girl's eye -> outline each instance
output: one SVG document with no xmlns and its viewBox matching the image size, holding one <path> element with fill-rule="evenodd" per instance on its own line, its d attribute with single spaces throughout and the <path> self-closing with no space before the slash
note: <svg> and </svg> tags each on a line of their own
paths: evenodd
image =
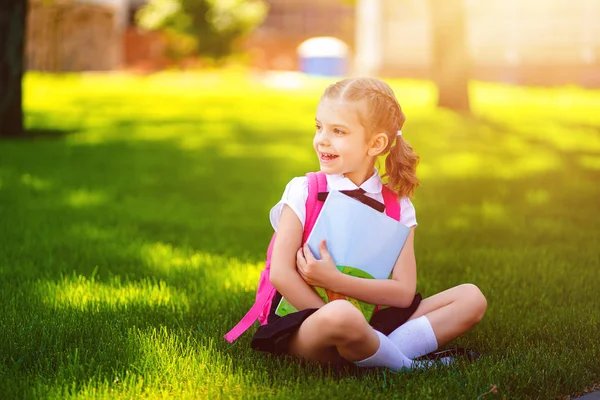
<svg viewBox="0 0 600 400">
<path fill-rule="evenodd" d="M 315 126 L 318 131 L 321 130 L 321 126 L 319 125 L 317 125 Z"/>
<path fill-rule="evenodd" d="M 338 135 L 344 135 L 345 133 L 345 132 L 341 130 L 336 128 L 335 130 L 334 128 L 334 133 Z"/>
</svg>

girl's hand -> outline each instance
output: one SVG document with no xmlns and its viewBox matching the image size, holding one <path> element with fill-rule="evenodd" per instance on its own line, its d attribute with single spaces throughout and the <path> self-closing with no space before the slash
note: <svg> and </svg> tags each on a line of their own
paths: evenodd
<svg viewBox="0 0 600 400">
<path fill-rule="evenodd" d="M 319 247 L 321 258 L 321 260 L 316 260 L 307 244 L 305 244 L 298 250 L 296 259 L 297 269 L 302 278 L 310 285 L 324 288 L 328 288 L 332 280 L 336 279 L 341 272 L 337 268 L 326 247 L 326 241 L 322 240 Z"/>
</svg>

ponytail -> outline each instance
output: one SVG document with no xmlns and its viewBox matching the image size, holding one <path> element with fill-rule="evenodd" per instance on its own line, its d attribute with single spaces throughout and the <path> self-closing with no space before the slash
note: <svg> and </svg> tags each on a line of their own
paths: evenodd
<svg viewBox="0 0 600 400">
<path fill-rule="evenodd" d="M 419 184 L 419 181 L 416 175 L 416 168 L 419 161 L 419 157 L 413 150 L 411 146 L 400 136 L 395 137 L 395 143 L 391 148 L 385 160 L 385 167 L 386 173 L 382 176 L 387 178 L 387 186 L 398 194 L 399 198 L 406 197 L 412 197 L 414 191 Z"/>
</svg>

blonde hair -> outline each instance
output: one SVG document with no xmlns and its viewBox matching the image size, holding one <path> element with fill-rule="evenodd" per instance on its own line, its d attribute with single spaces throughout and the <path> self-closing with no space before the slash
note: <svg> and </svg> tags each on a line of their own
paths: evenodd
<svg viewBox="0 0 600 400">
<path fill-rule="evenodd" d="M 386 173 L 382 176 L 387 179 L 386 185 L 401 197 L 412 197 L 415 188 L 420 184 L 416 174 L 416 168 L 419 158 L 412 148 L 401 136 L 397 136 L 397 132 L 402 129 L 405 121 L 405 116 L 392 90 L 388 84 L 375 78 L 362 77 L 343 80 L 329 86 L 325 91 L 322 98 L 336 98 L 354 101 L 367 101 L 367 115 L 361 118 L 368 135 L 383 132 L 388 136 L 388 144 L 381 154 L 389 153 L 385 160 Z"/>
</svg>

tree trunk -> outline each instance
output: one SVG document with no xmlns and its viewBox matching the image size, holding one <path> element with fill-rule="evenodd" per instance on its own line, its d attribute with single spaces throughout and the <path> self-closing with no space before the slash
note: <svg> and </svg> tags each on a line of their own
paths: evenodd
<svg viewBox="0 0 600 400">
<path fill-rule="evenodd" d="M 430 0 L 429 4 L 431 28 L 431 38 L 433 77 L 438 89 L 438 106 L 461 112 L 470 112 L 468 88 L 468 81 L 470 74 L 470 62 L 467 47 L 465 9 L 463 0 Z"/>
<path fill-rule="evenodd" d="M 25 135 L 23 124 L 22 95 L 22 80 L 24 72 L 24 47 L 26 31 L 27 0 L 1 0 L 0 5 L 0 136 L 10 136 L 15 137 Z"/>
</svg>

